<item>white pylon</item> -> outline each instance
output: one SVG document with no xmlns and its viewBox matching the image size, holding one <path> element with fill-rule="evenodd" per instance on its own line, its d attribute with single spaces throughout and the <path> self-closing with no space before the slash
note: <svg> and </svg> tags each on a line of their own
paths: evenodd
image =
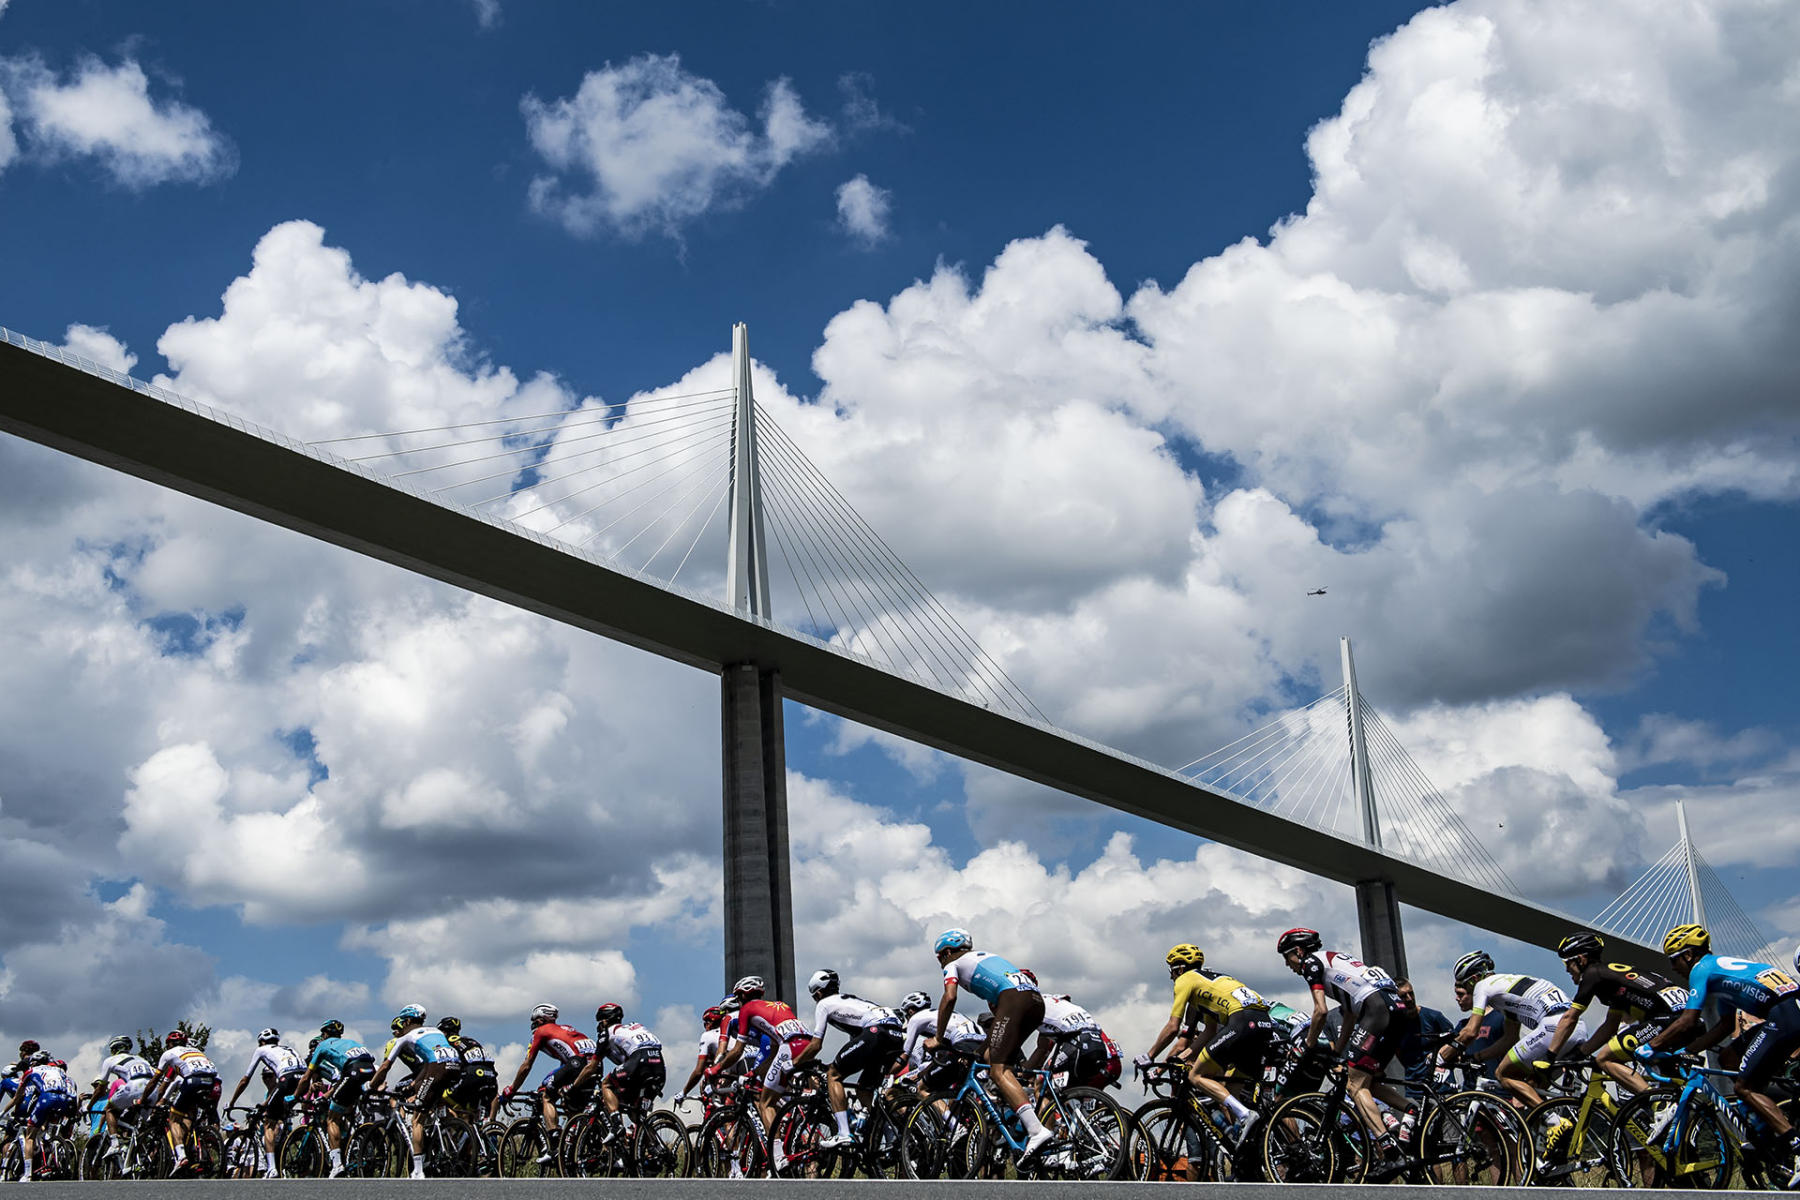
<svg viewBox="0 0 1800 1200">
<path fill-rule="evenodd" d="M 726 600 L 733 609 L 763 617 L 771 615 L 765 538 L 747 326 L 739 322 L 733 326 L 733 377 L 736 390 L 736 414 L 732 438 L 729 529 L 726 581 Z"/>
</svg>

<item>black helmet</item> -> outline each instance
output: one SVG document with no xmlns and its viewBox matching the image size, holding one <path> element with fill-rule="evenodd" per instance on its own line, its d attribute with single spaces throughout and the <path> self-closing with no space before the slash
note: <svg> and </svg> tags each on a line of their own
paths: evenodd
<svg viewBox="0 0 1800 1200">
<path fill-rule="evenodd" d="M 1453 967 L 1453 977 L 1456 984 L 1469 985 L 1494 972 L 1496 963 L 1486 951 L 1476 951 L 1463 955 Z"/>
<path fill-rule="evenodd" d="M 1277 947 L 1278 954 L 1284 956 L 1293 950 L 1303 953 L 1312 953 L 1322 948 L 1322 937 L 1317 931 L 1306 928 L 1294 928 L 1285 932 L 1278 938 Z"/>
<path fill-rule="evenodd" d="M 445 1016 L 438 1021 L 437 1026 L 438 1030 L 448 1036 L 457 1036 L 460 1032 L 462 1023 L 459 1018 L 452 1016 Z"/>
<path fill-rule="evenodd" d="M 1580 956 L 1597 956 L 1603 952 L 1604 940 L 1597 934 L 1584 930 L 1566 936 L 1558 943 L 1557 954 L 1564 960 Z"/>
<path fill-rule="evenodd" d="M 344 1023 L 340 1020 L 332 1019 L 324 1023 L 320 1028 L 321 1038 L 335 1038 L 342 1037 L 345 1031 Z"/>
<path fill-rule="evenodd" d="M 609 1027 L 623 1021 L 624 1013 L 622 1006 L 616 1003 L 603 1003 L 596 1009 L 595 1018 L 597 1025 L 604 1027 Z"/>
<path fill-rule="evenodd" d="M 128 1035 L 117 1035 L 108 1042 L 108 1053 L 114 1055 L 130 1053 L 134 1047 L 134 1040 Z"/>
<path fill-rule="evenodd" d="M 35 1051 L 25 1060 L 28 1067 L 36 1067 L 49 1064 L 51 1060 L 47 1051 L 40 1049 Z"/>
<path fill-rule="evenodd" d="M 307 1054 L 309 1059 L 316 1050 L 319 1044 L 324 1039 L 320 1036 L 316 1035 L 310 1039 L 307 1049 Z"/>
</svg>

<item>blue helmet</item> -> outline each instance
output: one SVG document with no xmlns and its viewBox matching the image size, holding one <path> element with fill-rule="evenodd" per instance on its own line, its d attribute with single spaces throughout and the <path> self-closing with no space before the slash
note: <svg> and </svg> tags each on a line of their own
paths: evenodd
<svg viewBox="0 0 1800 1200">
<path fill-rule="evenodd" d="M 934 953 L 941 953 L 951 950 L 966 950 L 972 948 L 973 942 L 971 934 L 961 928 L 951 928 L 939 934 L 934 943 Z"/>
<path fill-rule="evenodd" d="M 395 1020 L 403 1020 L 416 1019 L 422 1022 L 427 1014 L 426 1009 L 416 1004 L 408 1004 L 398 1011 Z"/>
</svg>

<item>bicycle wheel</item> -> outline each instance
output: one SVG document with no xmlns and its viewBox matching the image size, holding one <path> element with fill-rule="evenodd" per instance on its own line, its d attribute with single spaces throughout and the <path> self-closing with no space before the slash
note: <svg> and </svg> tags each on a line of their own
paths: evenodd
<svg viewBox="0 0 1800 1200">
<path fill-rule="evenodd" d="M 1132 1117 L 1141 1131 L 1133 1140 L 1131 1154 L 1131 1174 L 1143 1181 L 1176 1182 L 1222 1181 L 1226 1177 L 1219 1168 L 1226 1160 L 1211 1133 L 1193 1121 L 1184 1102 L 1166 1098 L 1143 1105 Z"/>
<path fill-rule="evenodd" d="M 326 1175 L 329 1161 L 323 1131 L 311 1125 L 303 1124 L 288 1132 L 278 1145 L 277 1164 L 282 1174 L 290 1178 L 317 1178 Z"/>
<path fill-rule="evenodd" d="M 952 1178 L 1002 1180 L 1007 1178 L 1010 1166 L 1018 1179 L 1038 1178 L 1042 1169 L 1041 1157 L 1026 1163 L 1015 1163 L 1005 1136 L 989 1116 L 987 1108 L 970 1096 L 952 1103 L 950 1119 L 950 1140 L 946 1152 L 946 1168 Z"/>
<path fill-rule="evenodd" d="M 638 1126 L 634 1136 L 635 1173 L 641 1177 L 677 1178 L 691 1175 L 693 1168 L 692 1144 L 685 1125 L 674 1113 L 659 1109 L 650 1113 Z"/>
<path fill-rule="evenodd" d="M 1674 1118 L 1680 1092 L 1667 1087 L 1650 1090 L 1633 1097 L 1623 1105 L 1613 1121 L 1613 1168 L 1627 1187 L 1666 1187 L 1676 1185 L 1679 1155 L 1666 1147 L 1669 1124 Z"/>
<path fill-rule="evenodd" d="M 948 1126 L 944 1114 L 939 1112 L 936 1102 L 918 1104 L 910 1116 L 900 1139 L 899 1154 L 899 1176 L 904 1179 L 940 1179 L 948 1176 L 946 1159 L 949 1146 Z"/>
<path fill-rule="evenodd" d="M 1612 1167 L 1613 1133 L 1611 1118 L 1599 1103 L 1592 1104 L 1585 1124 L 1581 1121 L 1582 1095 L 1553 1097 L 1526 1112 L 1522 1119 L 1529 1135 L 1533 1156 L 1532 1182 L 1542 1186 L 1568 1186 L 1591 1187 L 1605 1186 L 1615 1178 Z"/>
<path fill-rule="evenodd" d="M 1653 1092 L 1637 1097 L 1620 1112 L 1616 1125 L 1628 1140 L 1634 1140 L 1632 1162 L 1641 1165 L 1647 1161 L 1656 1164 L 1647 1184 L 1632 1181 L 1639 1186 L 1658 1186 L 1712 1190 L 1729 1187 L 1737 1166 L 1737 1141 L 1708 1103 L 1692 1103 L 1675 1119 L 1681 1123 L 1680 1141 L 1670 1151 L 1663 1149 L 1669 1144 L 1666 1123 L 1660 1123 L 1678 1099 L 1672 1094 L 1659 1095 Z M 1631 1112 L 1638 1102 L 1653 1097 L 1662 1102 L 1644 1106 L 1656 1114 L 1648 1128 L 1658 1131 L 1654 1145 L 1648 1145 L 1640 1115 Z M 1617 1166 L 1631 1173 L 1624 1160 L 1626 1148 L 1615 1139 Z"/>
<path fill-rule="evenodd" d="M 705 1119 L 694 1139 L 695 1170 L 698 1175 L 711 1178 L 728 1178 L 739 1170 L 737 1141 L 739 1129 L 734 1113 L 719 1110 Z"/>
<path fill-rule="evenodd" d="M 426 1129 L 426 1172 L 429 1176 L 466 1178 L 475 1175 L 478 1156 L 477 1133 L 473 1126 L 460 1117 L 442 1112 Z"/>
<path fill-rule="evenodd" d="M 538 1117 L 524 1117 L 511 1123 L 502 1136 L 499 1146 L 499 1169 L 502 1176 L 508 1178 L 541 1178 L 556 1175 L 554 1155 L 550 1154 L 550 1141 Z"/>
<path fill-rule="evenodd" d="M 1261 1148 L 1264 1171 L 1269 1183 L 1326 1183 L 1339 1181 L 1339 1136 L 1323 1115 L 1328 1106 L 1328 1098 L 1321 1094 L 1303 1094 L 1289 1098 L 1276 1107 L 1264 1124 Z"/>
<path fill-rule="evenodd" d="M 853 1178 L 858 1168 L 871 1179 L 893 1179 L 899 1177 L 899 1155 L 906 1122 L 915 1106 L 897 1097 L 880 1099 L 869 1111 L 859 1135 L 857 1150 L 853 1157 L 846 1159 L 842 1177 Z"/>
<path fill-rule="evenodd" d="M 824 1135 L 819 1129 L 814 1115 L 803 1106 L 795 1105 L 778 1114 L 770 1133 L 771 1145 L 780 1147 L 782 1167 L 773 1173 L 780 1178 L 818 1178 L 823 1174 L 827 1157 L 835 1160 L 835 1153 L 820 1151 L 818 1144 Z"/>
<path fill-rule="evenodd" d="M 349 1131 L 344 1138 L 342 1158 L 345 1178 L 403 1178 L 410 1174 L 410 1146 L 397 1147 L 395 1136 L 385 1122 L 370 1121 L 359 1124 Z"/>
<path fill-rule="evenodd" d="M 1416 1134 L 1412 1153 L 1423 1181 L 1438 1185 L 1469 1185 L 1502 1186 L 1527 1183 L 1523 1165 L 1531 1161 L 1533 1143 L 1528 1129 L 1516 1110 L 1504 1098 L 1484 1092 L 1462 1092 L 1446 1097 L 1431 1109 Z"/>
<path fill-rule="evenodd" d="M 1062 1144 L 1045 1155 L 1045 1166 L 1061 1179 L 1095 1181 L 1121 1179 L 1127 1176 L 1128 1115 L 1102 1090 L 1084 1087 L 1073 1087 L 1060 1090 L 1058 1101 L 1041 1113 L 1044 1123 L 1062 1140 Z"/>
</svg>

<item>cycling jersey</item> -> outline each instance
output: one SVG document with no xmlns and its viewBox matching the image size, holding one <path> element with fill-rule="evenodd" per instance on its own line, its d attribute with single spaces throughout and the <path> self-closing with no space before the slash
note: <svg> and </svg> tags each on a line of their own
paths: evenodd
<svg viewBox="0 0 1800 1200">
<path fill-rule="evenodd" d="M 573 1028 L 554 1023 L 547 1023 L 537 1027 L 528 1046 L 527 1057 L 540 1052 L 546 1053 L 562 1064 L 577 1063 L 590 1057 L 597 1052 L 598 1047 L 593 1039 Z"/>
<path fill-rule="evenodd" d="M 1492 1008 L 1528 1029 L 1536 1029 L 1546 1018 L 1560 1015 L 1569 1009 L 1569 995 L 1547 979 L 1539 979 L 1529 975 L 1487 975 L 1476 981 L 1474 994 L 1470 999 L 1469 1014 L 1479 1017 Z"/>
<path fill-rule="evenodd" d="M 1336 999 L 1350 1012 L 1355 1013 L 1371 998 L 1380 995 L 1392 1000 L 1398 998 L 1398 985 L 1382 968 L 1365 964 L 1351 955 L 1324 949 L 1309 953 L 1302 961 L 1302 977 L 1312 990 Z"/>
<path fill-rule="evenodd" d="M 1583 970 L 1570 1005 L 1576 1012 L 1583 1012 L 1596 999 L 1628 1021 L 1665 1020 L 1681 1009 L 1687 999 L 1687 991 L 1659 974 L 1638 970 L 1627 964 L 1607 964 L 1594 961 Z"/>
<path fill-rule="evenodd" d="M 151 1078 L 156 1074 L 155 1069 L 146 1059 L 134 1054 L 126 1053 L 111 1056 L 102 1062 L 101 1079 L 104 1084 Z"/>
<path fill-rule="evenodd" d="M 784 1003 L 759 999 L 748 1002 L 740 1009 L 735 1022 L 734 1031 L 736 1038 L 745 1039 L 753 1032 L 768 1036 L 772 1042 L 785 1042 L 793 1046 L 795 1053 L 811 1039 L 811 1034 L 799 1020 L 791 1007 Z"/>
<path fill-rule="evenodd" d="M 300 1074 L 305 1068 L 299 1056 L 292 1048 L 284 1045 L 259 1045 L 255 1054 L 243 1074 L 241 1083 L 247 1083 L 260 1067 L 263 1072 L 263 1082 L 271 1092 L 278 1087 L 281 1077 Z"/>
<path fill-rule="evenodd" d="M 42 1125 L 74 1108 L 77 1097 L 76 1085 L 62 1068 L 48 1065 L 28 1069 L 20 1080 L 17 1107 L 32 1125 Z"/>
<path fill-rule="evenodd" d="M 902 1053 L 915 1069 L 923 1064 L 925 1055 L 924 1039 L 937 1036 L 936 1013 L 926 1009 L 914 1015 L 907 1023 Z M 944 1040 L 954 1048 L 966 1053 L 977 1053 L 986 1037 L 975 1023 L 961 1014 L 952 1013 Z"/>
<path fill-rule="evenodd" d="M 1735 1010 L 1757 1017 L 1767 1018 L 1771 1010 L 1777 1006 L 1800 998 L 1800 987 L 1788 971 L 1770 964 L 1708 954 L 1700 959 L 1689 971 L 1689 994 L 1683 1008 L 1700 1011 L 1710 1000 L 1721 1014 Z"/>
<path fill-rule="evenodd" d="M 211 1060 L 202 1051 L 190 1046 L 176 1046 L 166 1050 L 157 1064 L 157 1074 L 161 1076 L 177 1076 L 184 1080 L 197 1077 L 217 1077 L 217 1069 Z"/>
<path fill-rule="evenodd" d="M 1098 1024 L 1088 1011 L 1072 1002 L 1067 996 L 1046 996 L 1044 1002 L 1044 1015 L 1038 1028 L 1039 1032 L 1056 1040 L 1068 1039 L 1088 1030 L 1098 1031 Z"/>
<path fill-rule="evenodd" d="M 314 1050 L 309 1065 L 321 1068 L 324 1073 L 333 1076 L 341 1074 L 348 1063 L 366 1059 L 372 1067 L 373 1055 L 365 1045 L 353 1039 L 338 1037 L 322 1039 Z"/>
<path fill-rule="evenodd" d="M 1170 1017 L 1179 1019 L 1183 1026 L 1195 1026 L 1203 1019 L 1223 1021 L 1247 1008 L 1267 1010 L 1269 1002 L 1256 991 L 1232 977 L 1196 969 L 1185 972 L 1175 980 L 1173 987 L 1174 1001 Z"/>
<path fill-rule="evenodd" d="M 866 1029 L 882 1026 L 891 1026 L 897 1031 L 900 1027 L 900 1018 L 894 1011 L 852 995 L 840 994 L 825 997 L 817 1002 L 811 1031 L 814 1037 L 823 1038 L 829 1025 L 853 1035 Z"/>
<path fill-rule="evenodd" d="M 655 1051 L 659 1056 L 663 1045 L 655 1035 L 640 1023 L 615 1023 L 599 1043 L 600 1053 L 603 1058 L 622 1064 L 633 1054 L 642 1051 Z"/>
<path fill-rule="evenodd" d="M 480 1067 L 484 1065 L 490 1069 L 493 1065 L 493 1061 L 489 1053 L 479 1041 L 468 1035 L 454 1035 L 447 1039 L 456 1050 L 465 1067 Z"/>
<path fill-rule="evenodd" d="M 460 1066 L 461 1057 L 441 1032 L 432 1028 L 422 1026 L 410 1030 L 390 1044 L 383 1063 L 397 1059 L 409 1067 L 412 1074 L 416 1075 L 432 1064 Z"/>
<path fill-rule="evenodd" d="M 1269 1009 L 1270 1018 L 1284 1031 L 1284 1035 L 1291 1040 L 1303 1034 L 1310 1024 L 1310 1015 L 1299 1011 L 1283 1003 L 1277 1002 L 1271 1005 Z"/>
<path fill-rule="evenodd" d="M 1011 990 L 1038 992 L 1038 987 L 1015 966 L 1003 957 L 989 952 L 970 950 L 943 966 L 945 982 L 955 982 L 959 988 L 970 991 L 991 1005 L 1004 992 Z"/>
</svg>

